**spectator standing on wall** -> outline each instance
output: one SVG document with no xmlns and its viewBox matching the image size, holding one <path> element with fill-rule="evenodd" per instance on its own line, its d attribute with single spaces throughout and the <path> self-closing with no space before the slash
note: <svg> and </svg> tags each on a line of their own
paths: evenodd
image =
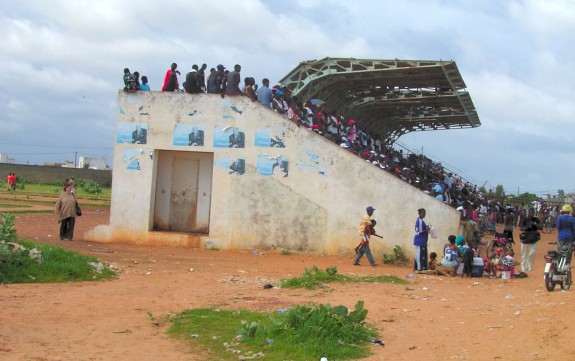
<svg viewBox="0 0 575 361">
<path fill-rule="evenodd" d="M 418 210 L 418 217 L 415 223 L 415 229 L 414 244 L 416 249 L 414 263 L 414 268 L 416 271 L 427 270 L 428 254 L 427 246 L 428 242 L 428 238 L 429 226 L 427 226 L 423 219 L 424 219 L 426 215 L 426 211 L 423 207 Z"/>
<path fill-rule="evenodd" d="M 226 89 L 226 69 L 223 65 L 219 64 L 217 67 L 216 80 L 216 90 L 215 92 L 220 94 L 224 94 Z"/>
<path fill-rule="evenodd" d="M 170 69 L 166 71 L 166 73 L 164 78 L 164 82 L 162 87 L 162 91 L 174 91 L 179 88 L 179 83 L 177 77 L 180 73 L 177 69 L 177 65 L 176 63 L 172 63 Z"/>
<path fill-rule="evenodd" d="M 206 65 L 204 62 L 198 71 L 197 79 L 199 88 L 200 88 L 200 93 L 206 93 L 206 86 L 205 71 L 207 67 L 207 63 Z"/>
<path fill-rule="evenodd" d="M 244 80 L 245 84 L 243 91 L 244 95 L 245 95 L 253 101 L 257 101 L 257 97 L 255 87 L 254 89 L 255 84 L 255 80 L 254 79 L 250 77 L 246 77 Z"/>
<path fill-rule="evenodd" d="M 183 86 L 186 92 L 192 94 L 201 92 L 201 90 L 200 86 L 198 82 L 198 73 L 199 75 L 198 69 L 199 71 L 198 66 L 194 64 L 192 67 L 192 71 L 188 72 L 186 75 L 186 79 L 184 83 L 183 82 Z"/>
<path fill-rule="evenodd" d="M 207 80 L 207 93 L 217 93 L 217 88 L 218 90 L 217 83 L 217 72 L 215 68 L 211 68 Z"/>
<path fill-rule="evenodd" d="M 261 104 L 269 108 L 271 108 L 271 104 L 273 99 L 273 95 L 272 91 L 269 87 L 269 79 L 265 78 L 262 81 L 262 87 L 260 87 L 257 91 L 257 101 Z"/>
<path fill-rule="evenodd" d="M 242 93 L 239 86 L 240 86 L 241 76 L 240 78 L 241 66 L 238 64 L 236 64 L 233 71 L 229 72 L 226 78 L 226 87 L 225 94 L 229 96 L 235 96 L 242 95 Z"/>
</svg>

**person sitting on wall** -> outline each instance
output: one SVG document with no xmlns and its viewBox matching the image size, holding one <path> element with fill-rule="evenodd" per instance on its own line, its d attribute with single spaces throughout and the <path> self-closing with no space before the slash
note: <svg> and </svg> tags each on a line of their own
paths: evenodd
<svg viewBox="0 0 575 361">
<path fill-rule="evenodd" d="M 124 70 L 124 74 L 123 79 L 125 85 L 123 90 L 129 92 L 136 91 L 139 89 L 138 88 L 134 75 L 130 72 L 129 68 L 125 68 Z"/>
</svg>

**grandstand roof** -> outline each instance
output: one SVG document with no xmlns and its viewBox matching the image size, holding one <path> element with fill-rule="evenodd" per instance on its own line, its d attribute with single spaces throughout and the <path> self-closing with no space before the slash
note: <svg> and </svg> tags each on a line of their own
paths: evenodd
<svg viewBox="0 0 575 361">
<path fill-rule="evenodd" d="M 282 84 L 303 100 L 319 99 L 325 101 L 327 109 L 347 118 L 356 120 L 359 127 L 390 144 L 394 142 L 401 136 L 409 132 L 477 127 L 481 124 L 474 105 L 454 61 L 394 60 L 382 60 L 327 57 L 320 60 L 304 61 L 281 80 Z"/>
</svg>

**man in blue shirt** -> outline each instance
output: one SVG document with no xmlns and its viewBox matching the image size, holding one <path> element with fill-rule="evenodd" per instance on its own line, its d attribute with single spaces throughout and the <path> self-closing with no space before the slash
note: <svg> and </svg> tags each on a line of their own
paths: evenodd
<svg viewBox="0 0 575 361">
<path fill-rule="evenodd" d="M 563 242 L 567 242 L 571 243 L 574 241 L 575 231 L 575 217 L 572 216 L 573 211 L 572 207 L 568 204 L 567 204 L 562 207 L 561 212 L 562 214 L 557 218 L 556 227 L 558 230 L 558 241 L 562 243 Z"/>
<path fill-rule="evenodd" d="M 425 218 L 426 214 L 426 210 L 422 208 L 417 211 L 419 216 L 415 223 L 415 229 L 414 244 L 416 249 L 414 261 L 414 268 L 416 271 L 427 270 L 428 260 L 428 252 L 427 248 L 428 238 L 429 226 L 427 226 L 423 219 Z"/>
<path fill-rule="evenodd" d="M 262 81 L 263 86 L 258 89 L 257 92 L 257 101 L 268 108 L 271 108 L 271 103 L 273 99 L 273 95 L 272 91 L 269 87 L 269 80 L 265 77 Z"/>
</svg>

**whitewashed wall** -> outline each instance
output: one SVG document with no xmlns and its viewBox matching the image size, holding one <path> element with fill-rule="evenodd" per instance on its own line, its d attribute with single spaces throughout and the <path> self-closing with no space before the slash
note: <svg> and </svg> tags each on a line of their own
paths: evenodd
<svg viewBox="0 0 575 361">
<path fill-rule="evenodd" d="M 390 252 L 394 245 L 401 245 L 408 255 L 414 254 L 412 244 L 417 209 L 426 207 L 428 224 L 432 224 L 439 230 L 440 238 L 430 240 L 430 251 L 440 251 L 449 234 L 456 234 L 459 221 L 457 212 L 390 174 L 372 165 L 313 132 L 299 127 L 268 109 L 243 97 L 221 97 L 217 95 L 156 92 L 119 93 L 116 122 L 117 128 L 114 156 L 112 198 L 110 224 L 99 226 L 85 233 L 85 238 L 96 241 L 203 247 L 214 246 L 225 249 L 264 249 L 275 248 L 329 254 L 349 254 L 358 241 L 357 227 L 367 205 L 376 208 L 373 218 L 378 221 L 377 230 L 385 239 L 373 239 L 372 250 L 378 259 L 383 252 Z M 213 153 L 214 158 L 210 199 L 208 234 L 195 234 L 153 231 L 153 217 L 157 175 L 157 153 L 166 150 L 172 151 Z M 204 131 L 204 146 L 175 146 L 174 132 L 176 127 L 199 125 Z M 214 147 L 214 136 L 225 127 L 237 127 L 245 133 L 245 148 Z M 121 143 L 126 127 L 137 123 L 147 126 L 147 144 Z M 283 139 L 285 148 L 255 146 L 256 136 L 263 131 Z M 289 164 L 287 177 L 277 166 L 272 175 L 267 175 L 262 160 L 282 156 Z M 245 174 L 231 173 L 228 164 L 238 158 L 245 159 Z"/>
</svg>

